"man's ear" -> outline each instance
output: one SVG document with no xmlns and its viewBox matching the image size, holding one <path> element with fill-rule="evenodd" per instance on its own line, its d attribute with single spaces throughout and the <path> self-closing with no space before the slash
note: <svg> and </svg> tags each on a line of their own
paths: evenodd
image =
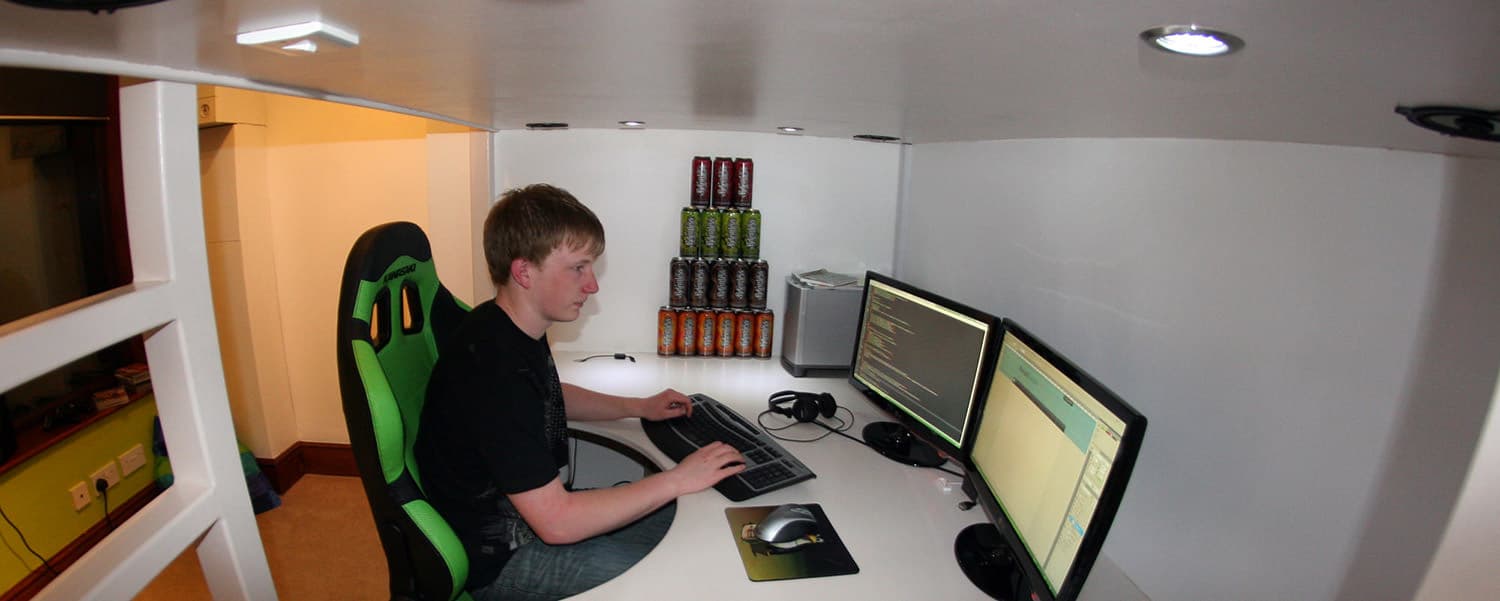
<svg viewBox="0 0 1500 601">
<path fill-rule="evenodd" d="M 531 285 L 530 276 L 531 264 L 526 260 L 522 258 L 515 258 L 510 265 L 510 279 L 523 288 L 529 289 Z"/>
</svg>

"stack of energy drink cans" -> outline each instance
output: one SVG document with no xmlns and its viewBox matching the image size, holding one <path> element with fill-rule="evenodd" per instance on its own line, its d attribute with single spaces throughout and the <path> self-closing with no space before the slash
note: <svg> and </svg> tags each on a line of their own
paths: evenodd
<svg viewBox="0 0 1500 601">
<path fill-rule="evenodd" d="M 760 257 L 763 220 L 760 210 L 753 208 L 753 161 L 747 158 L 693 157 L 689 205 L 680 211 L 679 255 L 671 259 L 669 269 L 669 303 L 659 309 L 657 320 L 657 354 L 661 355 L 770 358 L 774 331 L 774 314 L 767 306 L 770 278 L 768 262 Z"/>
</svg>

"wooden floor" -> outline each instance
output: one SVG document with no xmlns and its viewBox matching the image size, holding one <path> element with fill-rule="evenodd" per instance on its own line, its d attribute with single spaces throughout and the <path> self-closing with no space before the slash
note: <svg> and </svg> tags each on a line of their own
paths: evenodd
<svg viewBox="0 0 1500 601">
<path fill-rule="evenodd" d="M 282 506 L 256 516 L 279 601 L 389 600 L 386 567 L 369 509 L 358 478 L 306 474 L 282 498 Z M 136 601 L 201 601 L 212 599 L 194 551 L 190 549 L 176 560 L 136 597 Z"/>
</svg>

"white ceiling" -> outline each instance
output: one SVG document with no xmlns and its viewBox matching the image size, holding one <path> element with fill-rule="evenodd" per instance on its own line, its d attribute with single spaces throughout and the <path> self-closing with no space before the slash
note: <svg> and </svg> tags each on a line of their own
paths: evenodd
<svg viewBox="0 0 1500 601">
<path fill-rule="evenodd" d="M 1500 0 L 431 0 L 172 0 L 108 14 L 45 10 L 0 2 L 0 49 L 93 56 L 368 100 L 493 129 L 515 129 L 533 121 L 563 121 L 575 127 L 613 127 L 620 119 L 643 119 L 653 128 L 771 131 L 778 125 L 805 126 L 807 135 L 842 137 L 864 133 L 891 135 L 912 143 L 1054 137 L 1163 137 L 1270 140 L 1403 149 L 1500 158 L 1500 144 L 1445 137 L 1410 125 L 1392 110 L 1396 105 L 1445 104 L 1500 110 Z M 318 17 L 360 33 L 359 48 L 295 58 L 235 45 L 236 32 Z M 1176 57 L 1145 48 L 1136 35 L 1151 25 L 1193 23 L 1229 30 L 1248 42 L 1241 53 L 1220 59 Z"/>
</svg>

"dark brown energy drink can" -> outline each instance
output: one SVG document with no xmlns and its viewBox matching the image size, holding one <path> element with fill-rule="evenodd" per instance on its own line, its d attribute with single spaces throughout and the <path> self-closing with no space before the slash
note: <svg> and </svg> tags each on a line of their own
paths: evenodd
<svg viewBox="0 0 1500 601">
<path fill-rule="evenodd" d="M 677 312 L 676 320 L 676 352 L 681 355 L 690 356 L 695 354 L 698 339 L 697 332 L 697 314 L 689 308 Z"/>
<path fill-rule="evenodd" d="M 752 160 L 748 158 L 735 158 L 733 164 L 735 183 L 735 188 L 733 202 L 733 206 L 741 208 L 750 208 L 752 204 L 753 173 L 754 169 Z"/>
<path fill-rule="evenodd" d="M 727 308 L 730 302 L 731 282 L 731 261 L 726 259 L 714 259 L 711 265 L 710 287 L 708 291 L 708 306 L 718 309 Z"/>
<path fill-rule="evenodd" d="M 730 308 L 742 309 L 747 307 L 750 281 L 750 263 L 741 259 L 736 259 L 731 261 L 731 286 L 729 300 Z"/>
<path fill-rule="evenodd" d="M 703 307 L 708 306 L 708 291 L 711 286 L 711 273 L 709 261 L 700 258 L 690 261 L 691 273 L 690 305 L 694 307 Z"/>
<path fill-rule="evenodd" d="M 754 355 L 755 327 L 755 315 L 747 310 L 735 311 L 735 355 L 742 357 L 750 357 Z"/>
<path fill-rule="evenodd" d="M 657 350 L 658 355 L 668 356 L 675 353 L 676 345 L 676 311 L 667 306 L 661 306 L 659 310 L 657 320 L 657 341 L 658 345 Z"/>
<path fill-rule="evenodd" d="M 698 322 L 698 354 L 706 356 L 714 355 L 716 350 L 717 328 L 716 312 L 707 308 L 700 308 L 695 311 Z"/>
<path fill-rule="evenodd" d="M 766 309 L 769 287 L 769 268 L 767 260 L 761 259 L 751 263 L 748 305 L 754 309 Z"/>
<path fill-rule="evenodd" d="M 685 307 L 689 305 L 689 296 L 691 284 L 691 272 L 687 261 L 680 257 L 673 257 L 670 262 L 669 303 L 670 307 Z"/>
<path fill-rule="evenodd" d="M 709 207 L 712 193 L 712 162 L 709 157 L 695 156 L 692 160 L 692 168 L 690 201 L 691 207 L 704 208 Z"/>
<path fill-rule="evenodd" d="M 735 188 L 733 162 L 731 158 L 725 157 L 714 157 L 712 165 L 713 189 L 711 201 L 712 206 L 718 208 L 727 208 L 732 206 Z"/>
<path fill-rule="evenodd" d="M 755 312 L 754 345 L 754 352 L 756 357 L 763 358 L 771 358 L 774 332 L 774 313 L 766 308 Z"/>
<path fill-rule="evenodd" d="M 729 357 L 735 355 L 736 335 L 736 324 L 735 313 L 726 309 L 716 313 L 716 349 L 718 356 Z"/>
</svg>

